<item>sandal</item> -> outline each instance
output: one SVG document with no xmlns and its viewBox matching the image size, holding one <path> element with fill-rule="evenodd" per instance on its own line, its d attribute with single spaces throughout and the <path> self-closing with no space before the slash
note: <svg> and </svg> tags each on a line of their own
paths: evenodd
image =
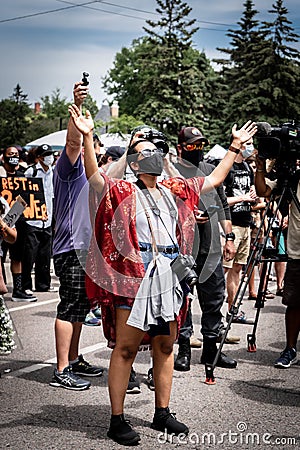
<svg viewBox="0 0 300 450">
<path fill-rule="evenodd" d="M 279 289 L 278 289 L 276 293 L 276 296 L 283 296 L 283 288 Z"/>
<path fill-rule="evenodd" d="M 249 293 L 248 300 L 256 300 L 257 299 L 257 295 L 255 294 L 250 294 Z"/>
<path fill-rule="evenodd" d="M 275 297 L 275 295 L 268 290 L 266 290 L 265 294 L 265 298 L 268 299 L 274 299 Z"/>
</svg>

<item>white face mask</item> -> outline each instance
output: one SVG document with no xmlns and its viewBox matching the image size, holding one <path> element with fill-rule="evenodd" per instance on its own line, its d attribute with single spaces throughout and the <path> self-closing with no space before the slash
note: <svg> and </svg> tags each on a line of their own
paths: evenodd
<svg viewBox="0 0 300 450">
<path fill-rule="evenodd" d="M 54 156 L 52 155 L 46 155 L 48 156 L 44 156 L 43 161 L 44 164 L 49 167 L 52 166 L 52 165 L 54 161 Z"/>
<path fill-rule="evenodd" d="M 246 144 L 246 148 L 242 152 L 243 157 L 246 159 L 251 156 L 254 150 L 254 148 L 253 144 Z"/>
</svg>

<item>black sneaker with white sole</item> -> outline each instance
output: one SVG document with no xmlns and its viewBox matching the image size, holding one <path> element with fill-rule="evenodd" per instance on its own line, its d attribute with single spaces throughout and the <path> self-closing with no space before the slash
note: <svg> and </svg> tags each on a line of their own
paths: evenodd
<svg viewBox="0 0 300 450">
<path fill-rule="evenodd" d="M 67 366 L 60 374 L 55 368 L 53 379 L 50 383 L 51 386 L 56 387 L 60 387 L 71 390 L 75 390 L 79 391 L 88 389 L 91 384 L 90 382 L 82 379 L 72 371 L 72 366 Z"/>
<path fill-rule="evenodd" d="M 136 374 L 133 368 L 131 368 L 131 371 L 129 380 L 126 392 L 128 394 L 137 394 L 141 393 L 140 383 L 139 382 L 136 377 Z"/>
<path fill-rule="evenodd" d="M 84 359 L 82 355 L 78 355 L 78 361 L 72 364 L 71 363 L 72 370 L 74 374 L 79 375 L 90 377 L 93 377 L 102 376 L 103 372 L 103 368 L 98 367 L 92 365 L 86 361 Z"/>
<path fill-rule="evenodd" d="M 284 368 L 282 369 L 288 368 L 292 365 L 297 363 L 297 353 L 295 349 L 290 347 L 286 347 L 284 351 L 282 352 L 280 356 L 275 362 L 274 366 L 278 368 Z"/>
<path fill-rule="evenodd" d="M 28 293 L 18 290 L 14 290 L 12 294 L 12 296 L 11 300 L 14 302 L 35 302 L 37 301 L 37 297 L 32 294 Z"/>
</svg>

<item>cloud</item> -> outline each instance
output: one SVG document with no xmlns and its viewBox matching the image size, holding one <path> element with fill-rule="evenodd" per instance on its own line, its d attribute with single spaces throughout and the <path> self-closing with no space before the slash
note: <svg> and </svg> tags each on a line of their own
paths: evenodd
<svg viewBox="0 0 300 450">
<path fill-rule="evenodd" d="M 155 10 L 157 4 L 155 0 L 144 2 L 137 0 L 113 0 L 117 7 L 100 2 L 95 2 L 86 8 L 80 7 L 9 22 L 0 23 L 0 51 L 2 74 L 0 89 L 0 98 L 8 98 L 13 92 L 14 88 L 18 82 L 33 104 L 42 96 L 50 95 L 53 90 L 60 88 L 62 95 L 71 100 L 73 83 L 80 79 L 84 70 L 90 73 L 90 84 L 91 94 L 99 106 L 106 95 L 101 89 L 101 77 L 111 68 L 115 55 L 121 48 L 130 46 L 133 39 L 144 34 L 142 27 L 146 24 L 143 19 L 158 19 Z M 209 58 L 221 56 L 215 48 L 228 46 L 227 28 L 234 28 L 244 9 L 243 0 L 210 0 L 208 4 L 198 0 L 185 0 L 193 9 L 190 15 L 200 21 L 217 22 L 228 26 L 198 22 L 200 29 L 194 36 L 195 47 L 205 52 Z M 66 7 L 66 3 L 55 0 L 26 0 L 1 0 L 1 20 Z M 299 15 L 298 0 L 290 0 L 285 4 L 292 13 L 288 16 L 299 29 Z M 260 0 L 256 7 L 260 12 L 259 18 L 266 18 L 267 11 L 275 0 Z M 148 11 L 142 12 L 122 8 L 122 6 Z M 69 0 L 72 2 L 83 3 L 84 0 Z M 99 11 L 100 8 L 111 13 Z M 124 15 L 137 17 L 125 17 Z"/>
</svg>

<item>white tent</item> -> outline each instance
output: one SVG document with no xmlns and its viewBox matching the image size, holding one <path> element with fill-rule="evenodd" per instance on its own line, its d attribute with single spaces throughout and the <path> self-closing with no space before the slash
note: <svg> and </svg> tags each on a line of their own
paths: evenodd
<svg viewBox="0 0 300 450">
<path fill-rule="evenodd" d="M 41 145 L 46 144 L 51 145 L 53 149 L 54 150 L 58 151 L 63 149 L 65 145 L 66 140 L 66 136 L 67 130 L 62 130 L 47 135 L 37 139 L 29 143 L 25 146 L 28 149 Z"/>
<path fill-rule="evenodd" d="M 67 130 L 62 130 L 57 132 L 52 133 L 37 139 L 29 143 L 25 147 L 28 149 L 41 145 L 46 144 L 51 145 L 53 149 L 57 151 L 63 149 L 66 142 L 66 138 Z M 115 146 L 126 147 L 129 141 L 130 136 L 129 134 L 113 133 L 106 133 L 99 136 L 101 141 L 106 148 L 111 146 Z"/>
<path fill-rule="evenodd" d="M 125 147 L 129 144 L 130 134 L 112 133 L 105 133 L 107 134 L 102 134 L 99 136 L 101 141 L 104 145 L 107 148 L 111 146 L 116 146 Z"/>
</svg>

